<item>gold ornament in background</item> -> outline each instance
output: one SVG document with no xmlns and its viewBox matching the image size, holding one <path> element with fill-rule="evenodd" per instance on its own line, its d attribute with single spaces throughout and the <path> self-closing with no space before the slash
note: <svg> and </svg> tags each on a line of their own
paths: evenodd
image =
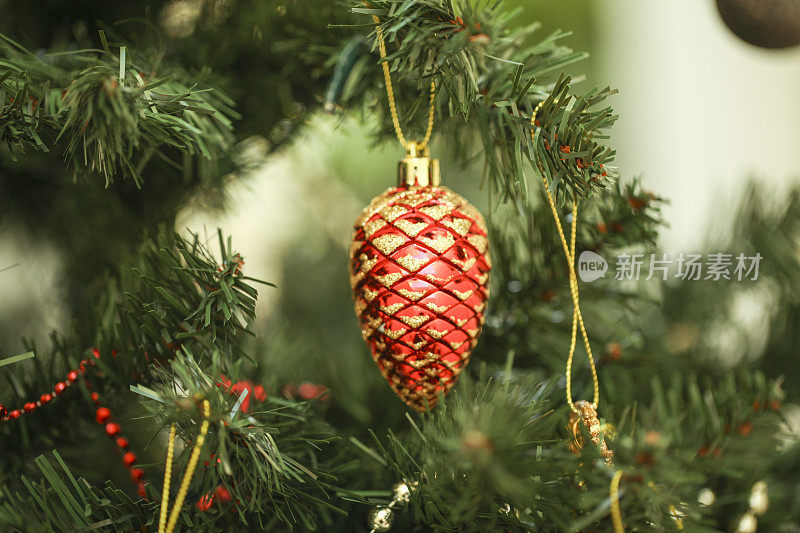
<svg viewBox="0 0 800 533">
<path fill-rule="evenodd" d="M 371 533 L 386 532 L 390 530 L 392 526 L 394 517 L 392 508 L 388 507 L 377 507 L 371 511 L 368 516 L 368 524 L 371 529 Z"/>
<path fill-rule="evenodd" d="M 709 488 L 704 488 L 698 493 L 697 500 L 699 504 L 705 507 L 709 507 L 714 504 L 716 500 L 716 496 L 713 490 Z"/>
<path fill-rule="evenodd" d="M 749 499 L 749 505 L 751 512 L 758 516 L 763 515 L 767 511 L 769 506 L 768 489 L 766 482 L 762 480 L 753 485 Z"/>
<path fill-rule="evenodd" d="M 756 516 L 751 511 L 747 511 L 740 519 L 736 527 L 736 533 L 755 533 L 757 530 L 757 520 Z"/>
<path fill-rule="evenodd" d="M 410 486 L 404 482 L 398 482 L 393 486 L 392 490 L 392 494 L 393 502 L 396 502 L 398 504 L 405 504 L 409 502 L 411 495 L 413 491 L 412 486 L 416 488 L 417 482 L 415 482 Z"/>
<path fill-rule="evenodd" d="M 370 533 L 376 533 L 389 531 L 392 526 L 394 518 L 394 512 L 396 508 L 407 504 L 410 500 L 412 494 L 416 489 L 419 483 L 416 481 L 410 482 L 402 481 L 395 484 L 392 488 L 392 502 L 387 506 L 380 506 L 371 510 L 368 516 L 367 523 L 370 528 Z"/>
</svg>

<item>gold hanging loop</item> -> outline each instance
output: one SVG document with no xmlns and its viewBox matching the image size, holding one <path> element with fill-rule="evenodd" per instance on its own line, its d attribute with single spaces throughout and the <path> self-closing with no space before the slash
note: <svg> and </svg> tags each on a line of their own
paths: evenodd
<svg viewBox="0 0 800 533">
<path fill-rule="evenodd" d="M 407 140 L 402 131 L 399 120 L 399 116 L 396 103 L 389 65 L 386 59 L 387 54 L 383 32 L 380 26 L 380 20 L 377 16 L 373 15 L 373 21 L 377 25 L 376 30 L 380 56 L 382 60 L 382 65 L 390 113 L 397 138 L 407 151 L 416 150 L 421 151 L 427 148 L 429 142 L 432 134 L 434 120 L 435 100 L 436 90 L 435 81 L 431 79 L 429 102 L 428 118 L 426 132 L 421 142 Z"/>
</svg>

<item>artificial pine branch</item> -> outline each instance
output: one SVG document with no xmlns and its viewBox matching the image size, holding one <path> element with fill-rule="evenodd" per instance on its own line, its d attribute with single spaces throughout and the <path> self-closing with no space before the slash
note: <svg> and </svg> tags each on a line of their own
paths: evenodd
<svg viewBox="0 0 800 533">
<path fill-rule="evenodd" d="M 84 479 L 75 477 L 59 454 L 54 451 L 55 464 L 44 456 L 39 456 L 35 461 L 41 475 L 41 480 L 30 480 L 23 477 L 23 488 L 12 489 L 5 485 L 0 488 L 0 526 L 20 531 L 63 532 L 98 530 L 107 531 L 130 531 L 153 526 L 156 504 L 140 499 L 134 500 L 109 482 L 102 488 L 94 487 Z"/>
<path fill-rule="evenodd" d="M 227 97 L 218 91 L 200 87 L 180 68 L 165 68 L 160 60 L 124 46 L 115 47 L 114 52 L 101 33 L 104 49 L 56 53 L 43 56 L 27 50 L 6 36 L 0 36 L 0 140 L 4 141 L 13 154 L 29 148 L 42 151 L 57 150 L 62 152 L 76 172 L 102 175 L 108 185 L 116 176 L 131 177 L 139 185 L 144 167 L 152 157 L 169 158 L 164 151 L 167 147 L 176 149 L 184 154 L 210 160 L 227 156 L 231 145 L 231 119 L 236 116 Z M 177 167 L 183 163 L 171 162 Z"/>
<path fill-rule="evenodd" d="M 323 508 L 328 512 L 343 513 L 332 496 L 337 492 L 335 473 L 341 464 L 332 464 L 326 451 L 336 439 L 333 431 L 319 420 L 310 404 L 287 400 L 271 395 L 263 399 L 257 399 L 251 389 L 243 402 L 240 394 L 232 394 L 221 373 L 230 359 L 216 352 L 199 363 L 190 353 L 183 351 L 176 355 L 169 367 L 155 370 L 159 381 L 142 398 L 151 414 L 155 427 L 164 427 L 176 422 L 179 437 L 186 443 L 183 454 L 175 460 L 175 469 L 182 472 L 196 435 L 200 415 L 198 407 L 201 399 L 209 400 L 212 409 L 210 430 L 203 451 L 192 494 L 213 496 L 218 487 L 224 487 L 230 496 L 228 501 L 213 501 L 212 509 L 225 514 L 233 508 L 241 524 L 253 523 L 266 528 L 281 525 L 313 529 Z M 199 523 L 217 521 L 215 512 L 198 516 Z M 195 501 L 186 503 L 186 511 L 192 511 Z"/>
<path fill-rule="evenodd" d="M 426 111 L 424 88 L 432 78 L 438 86 L 437 132 L 446 137 L 458 160 L 465 162 L 481 153 L 491 192 L 499 200 L 520 204 L 530 196 L 527 175 L 534 179 L 533 187 L 542 185 L 535 176 L 541 172 L 560 201 L 571 198 L 583 199 L 605 187 L 615 172 L 607 165 L 613 161 L 614 151 L 602 144 L 603 132 L 617 120 L 610 107 L 599 107 L 615 91 L 592 89 L 583 94 L 574 93 L 569 76 L 557 75 L 562 68 L 586 57 L 556 43 L 563 33 L 556 33 L 540 39 L 534 38 L 539 26 L 513 27 L 511 22 L 516 12 L 507 10 L 501 2 L 488 3 L 459 0 L 378 0 L 367 5 L 353 0 L 354 13 L 377 16 L 391 52 L 387 57 L 395 77 L 406 82 L 399 95 L 401 113 L 405 113 L 407 124 Z M 384 131 L 392 131 L 385 112 L 382 121 Z M 534 127 L 531 123 L 533 111 L 542 102 Z M 363 84 L 372 93 L 377 86 L 377 81 Z M 364 75 L 365 68 L 353 69 L 354 75 Z"/>
</svg>

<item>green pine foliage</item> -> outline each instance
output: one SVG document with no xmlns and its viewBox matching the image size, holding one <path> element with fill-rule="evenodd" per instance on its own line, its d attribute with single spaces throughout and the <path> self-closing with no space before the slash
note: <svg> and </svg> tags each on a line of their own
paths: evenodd
<svg viewBox="0 0 800 533">
<path fill-rule="evenodd" d="M 179 520 L 179 528 L 203 531 L 370 531 L 364 519 L 373 507 L 389 505 L 397 481 L 412 488 L 408 503 L 393 506 L 395 531 L 611 531 L 609 481 L 621 469 L 620 508 L 629 531 L 729 531 L 748 510 L 752 483 L 765 480 L 771 504 L 758 524 L 775 531 L 800 528 L 798 444 L 788 439 L 781 406 L 798 400 L 795 336 L 799 330 L 796 236 L 800 221 L 797 190 L 781 205 L 771 205 L 752 189 L 738 208 L 742 223 L 726 242 L 708 242 L 708 249 L 764 254 L 762 277 L 747 288 L 779 302 L 764 323 L 765 343 L 748 343 L 731 309 L 743 289 L 731 282 L 664 282 L 654 290 L 602 280 L 581 287 L 582 308 L 597 357 L 603 435 L 614 452 L 614 465 L 605 463 L 586 432 L 573 433 L 564 399 L 564 360 L 570 338 L 568 271 L 539 174 L 540 165 L 568 229 L 572 202 L 581 202 L 577 248 L 609 256 L 625 250 L 653 251 L 665 200 L 643 189 L 640 180 L 617 180 L 605 135 L 617 116 L 606 102 L 612 89 L 577 91 L 563 70 L 586 56 L 559 44 L 565 32 L 541 36 L 538 25 L 518 26 L 508 5 L 476 0 L 380 0 L 364 3 L 183 2 L 119 2 L 101 13 L 116 20 L 146 15 L 146 30 L 124 41 L 95 16 L 74 10 L 69 40 L 42 27 L 25 42 L 5 22 L 0 57 L 0 133 L 6 145 L 0 156 L 0 205 L 38 238 L 62 243 L 74 318 L 45 346 L 26 345 L 37 357 L 0 368 L 0 401 L 10 410 L 50 389 L 86 357 L 96 361 L 86 374 L 49 405 L 0 426 L 0 531 L 156 531 L 169 426 L 177 427 L 173 496 L 200 428 L 202 400 L 210 402 L 209 432 Z M 429 82 L 437 83 L 436 136 L 460 165 L 479 161 L 484 169 L 494 270 L 491 303 L 480 344 L 455 390 L 430 414 L 409 414 L 372 367 L 365 347 L 351 349 L 358 329 L 333 311 L 343 306 L 345 252 L 337 248 L 292 272 L 312 271 L 313 307 L 305 291 L 286 291 L 282 305 L 288 312 L 265 332 L 253 330 L 257 298 L 272 285 L 249 277 L 244 259 L 221 230 L 211 243 L 171 231 L 178 206 L 201 197 L 223 205 L 225 178 L 240 167 L 239 144 L 255 134 L 268 142 L 264 156 L 289 141 L 306 116 L 319 107 L 366 116 L 379 141 L 392 134 L 370 14 L 380 17 L 406 132 L 422 130 Z M 147 499 L 140 496 L 96 422 L 92 392 L 115 413 L 145 473 Z M 285 378 L 311 369 L 333 389 L 301 397 Z M 710 338 L 711 330 L 743 336 L 744 354 L 733 364 Z M 592 394 L 588 364 L 579 348 L 573 370 L 575 400 Z M 338 341 L 323 345 L 307 324 L 320 318 L 307 312 L 285 329 L 292 312 L 314 307 Z M 167 16 L 177 4 L 191 8 L 187 20 Z M 703 490 L 714 491 L 715 502 L 697 501 Z M 14 15 L 24 22 L 33 16 L 27 6 Z M 93 39 L 86 29 L 106 28 Z"/>
</svg>

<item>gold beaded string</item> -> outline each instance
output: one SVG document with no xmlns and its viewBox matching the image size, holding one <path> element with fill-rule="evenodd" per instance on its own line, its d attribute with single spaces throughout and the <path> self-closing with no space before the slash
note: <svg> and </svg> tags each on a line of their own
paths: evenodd
<svg viewBox="0 0 800 533">
<path fill-rule="evenodd" d="M 395 99 L 389 64 L 386 60 L 387 54 L 383 32 L 380 26 L 380 20 L 377 16 L 373 15 L 373 21 L 377 25 L 376 30 L 380 55 L 382 60 L 382 65 L 390 113 L 397 138 L 404 148 L 409 149 L 411 145 L 416 145 L 417 150 L 422 151 L 428 144 L 432 134 L 434 118 L 435 88 L 435 81 L 431 79 L 430 90 L 429 105 L 427 127 L 424 138 L 421 142 L 411 141 L 407 141 L 402 131 L 399 120 L 399 116 Z"/>
<path fill-rule="evenodd" d="M 566 389 L 567 403 L 572 411 L 579 415 L 579 411 L 573 403 L 571 389 L 572 364 L 577 341 L 577 324 L 579 326 L 589 361 L 593 382 L 593 400 L 591 405 L 597 409 L 599 402 L 599 382 L 592 352 L 579 304 L 579 296 L 575 266 L 575 246 L 578 211 L 578 203 L 577 199 L 573 201 L 571 233 L 569 245 L 567 242 L 553 197 L 541 161 L 537 158 L 536 163 L 539 168 L 547 197 L 569 267 L 569 284 L 574 307 L 573 316 L 573 323 L 570 349 L 567 361 L 566 372 Z M 536 117 L 545 101 L 541 101 L 536 107 L 531 118 L 531 124 L 534 125 Z M 531 139 L 535 141 L 535 132 L 531 130 Z"/>
<path fill-rule="evenodd" d="M 169 489 L 175 438 L 175 424 L 171 424 L 167 458 L 165 469 L 165 477 L 159 525 L 159 533 L 172 533 L 175 529 L 182 505 L 198 462 L 200 453 L 205 441 L 209 426 L 210 406 L 208 400 L 203 400 L 203 407 L 204 418 L 187 466 L 168 521 L 165 526 L 165 521 L 169 499 Z"/>
<path fill-rule="evenodd" d="M 174 422 L 170 427 L 168 446 L 167 461 L 165 467 L 165 474 L 162 495 L 159 524 L 159 532 L 165 531 L 167 520 L 170 486 L 172 470 L 172 459 L 174 452 L 175 437 L 176 431 Z"/>
</svg>

